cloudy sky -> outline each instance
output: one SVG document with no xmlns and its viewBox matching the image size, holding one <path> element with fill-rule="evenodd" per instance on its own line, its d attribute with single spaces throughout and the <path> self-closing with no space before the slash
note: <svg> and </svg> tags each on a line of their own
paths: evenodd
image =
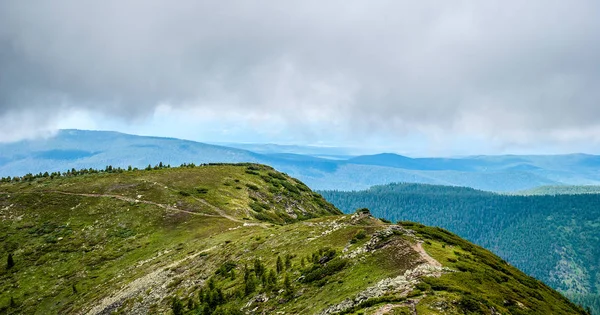
<svg viewBox="0 0 600 315">
<path fill-rule="evenodd" d="M 600 1 L 505 0 L 499 1 L 175 1 L 18 1 L 0 0 L 0 142 L 47 136 L 59 128 L 114 130 L 137 134 L 177 137 L 208 142 L 261 142 L 352 146 L 417 155 L 441 155 L 515 153 L 553 153 L 576 152 L 600 153 Z"/>
</svg>

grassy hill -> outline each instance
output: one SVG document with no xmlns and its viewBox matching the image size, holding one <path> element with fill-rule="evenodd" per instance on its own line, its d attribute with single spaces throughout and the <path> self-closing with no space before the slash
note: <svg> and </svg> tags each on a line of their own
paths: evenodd
<svg viewBox="0 0 600 315">
<path fill-rule="evenodd" d="M 321 192 L 325 198 L 347 213 L 361 207 L 369 207 L 374 215 L 391 220 L 411 220 L 434 226 L 440 226 L 492 251 L 525 272 L 566 293 L 575 300 L 593 308 L 596 314 L 600 314 L 600 299 L 598 295 L 600 288 L 600 248 L 597 243 L 600 238 L 600 194 L 567 194 L 518 196 L 504 195 L 462 187 L 410 184 L 391 184 L 376 187 L 363 191 L 350 192 L 328 191 Z"/>
<path fill-rule="evenodd" d="M 300 182 L 269 167 L 253 164 L 223 165 L 124 171 L 120 170 L 67 176 L 29 177 L 19 182 L 0 183 L 0 256 L 4 260 L 0 272 L 0 312 L 8 314 L 129 314 L 163 313 L 182 314 L 415 314 L 586 314 L 583 310 L 541 282 L 529 277 L 491 253 L 444 230 L 413 223 L 390 224 L 374 218 L 365 210 L 346 216 Z"/>
</svg>

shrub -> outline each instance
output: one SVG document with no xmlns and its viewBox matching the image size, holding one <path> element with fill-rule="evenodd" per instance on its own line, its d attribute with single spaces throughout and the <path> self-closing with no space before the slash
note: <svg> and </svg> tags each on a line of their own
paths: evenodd
<svg viewBox="0 0 600 315">
<path fill-rule="evenodd" d="M 221 265 L 217 270 L 215 273 L 215 274 L 224 276 L 231 272 L 237 265 L 233 262 L 231 261 L 227 261 Z"/>
<path fill-rule="evenodd" d="M 384 218 L 379 218 L 379 220 L 385 223 L 389 224 L 393 223 L 391 221 Z"/>
<path fill-rule="evenodd" d="M 183 304 L 179 298 L 175 297 L 172 298 L 171 308 L 173 312 L 174 315 L 183 315 L 184 313 L 184 308 Z"/>
<path fill-rule="evenodd" d="M 362 214 L 371 215 L 370 210 L 367 208 L 360 208 L 356 210 L 355 213 L 360 214 Z"/>
<path fill-rule="evenodd" d="M 307 272 L 304 277 L 302 281 L 308 283 L 316 281 L 332 275 L 342 270 L 347 265 L 348 261 L 345 259 L 336 259 L 331 261 L 324 265 L 316 265 Z"/>
<path fill-rule="evenodd" d="M 286 179 L 286 177 L 280 173 L 276 172 L 268 172 L 268 174 L 269 176 L 274 178 L 277 179 L 285 181 Z"/>
<path fill-rule="evenodd" d="M 354 244 L 355 243 L 366 238 L 366 232 L 363 230 L 359 230 L 356 235 L 352 238 L 350 242 Z"/>
</svg>

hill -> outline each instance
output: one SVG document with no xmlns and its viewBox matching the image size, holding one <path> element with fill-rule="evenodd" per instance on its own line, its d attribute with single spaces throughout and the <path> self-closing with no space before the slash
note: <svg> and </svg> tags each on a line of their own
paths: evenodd
<svg viewBox="0 0 600 315">
<path fill-rule="evenodd" d="M 135 314 L 158 313 L 187 314 L 392 314 L 467 314 L 586 314 L 583 310 L 541 282 L 529 277 L 491 253 L 444 230 L 407 222 L 395 225 L 373 218 L 366 209 L 346 216 L 300 182 L 269 167 L 253 164 L 229 165 L 220 164 L 126 171 L 114 168 L 101 172 L 70 172 L 60 176 L 25 177 L 18 182 L 0 183 L 0 255 L 6 262 L 0 270 L 0 310 L 8 314 Z"/>
<path fill-rule="evenodd" d="M 15 176 L 31 173 L 48 172 L 87 168 L 104 169 L 107 165 L 124 168 L 129 166 L 141 168 L 161 162 L 172 165 L 192 162 L 197 164 L 218 162 L 225 163 L 251 162 L 270 165 L 299 179 L 313 189 L 326 190 L 362 190 L 372 186 L 394 182 L 408 182 L 457 186 L 466 186 L 489 191 L 510 192 L 525 190 L 541 186 L 572 185 L 600 185 L 600 175 L 597 171 L 600 160 L 599 156 L 580 154 L 536 156 L 481 156 L 446 158 L 412 158 L 390 153 L 352 157 L 347 155 L 349 149 L 326 147 L 230 144 L 237 147 L 260 151 L 256 152 L 230 147 L 213 145 L 180 139 L 137 136 L 105 131 L 63 130 L 49 138 L 0 144 L 0 177 Z"/>
<path fill-rule="evenodd" d="M 492 251 L 520 269 L 579 301 L 587 300 L 587 305 L 598 305 L 600 289 L 600 249 L 597 245 L 600 238 L 600 194 L 512 196 L 476 190 L 471 188 L 413 184 L 389 184 L 372 188 L 368 190 L 351 192 L 325 191 L 321 192 L 326 199 L 347 213 L 357 208 L 368 207 L 374 215 L 394 221 L 399 220 L 417 221 L 429 225 L 442 227 Z"/>
<path fill-rule="evenodd" d="M 600 186 L 594 185 L 582 185 L 578 186 L 566 185 L 561 185 L 559 186 L 542 186 L 520 191 L 515 192 L 511 194 L 518 195 L 548 195 L 571 194 L 600 194 Z"/>
</svg>

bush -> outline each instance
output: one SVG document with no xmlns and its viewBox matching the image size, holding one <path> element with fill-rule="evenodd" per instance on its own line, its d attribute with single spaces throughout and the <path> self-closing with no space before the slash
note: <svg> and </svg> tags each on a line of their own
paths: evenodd
<svg viewBox="0 0 600 315">
<path fill-rule="evenodd" d="M 357 242 L 366 238 L 366 232 L 363 230 L 359 230 L 356 235 L 352 238 L 350 242 L 353 244 Z"/>
<path fill-rule="evenodd" d="M 336 273 L 342 270 L 348 264 L 348 260 L 339 258 L 341 259 L 336 259 L 331 261 L 324 265 L 316 265 L 308 271 L 304 276 L 301 282 L 308 283 L 323 279 Z"/>
<path fill-rule="evenodd" d="M 268 172 L 268 174 L 269 176 L 274 178 L 277 179 L 285 181 L 286 179 L 286 177 L 280 173 L 274 172 Z"/>
<path fill-rule="evenodd" d="M 183 315 L 184 313 L 184 308 L 183 304 L 179 298 L 175 297 L 172 298 L 171 308 L 173 312 L 174 315 Z"/>
<path fill-rule="evenodd" d="M 237 266 L 234 262 L 230 261 L 226 261 L 224 264 L 219 267 L 215 273 L 215 274 L 224 276 L 228 274 Z"/>
<path fill-rule="evenodd" d="M 369 209 L 367 208 L 360 208 L 355 211 L 356 214 L 362 214 L 371 215 L 371 213 Z"/>
<path fill-rule="evenodd" d="M 295 194 L 299 194 L 300 192 L 300 190 L 295 186 L 287 181 L 280 181 L 280 184 L 288 191 Z"/>
<path fill-rule="evenodd" d="M 385 223 L 389 224 L 393 223 L 391 221 L 384 218 L 379 218 L 379 220 Z"/>
</svg>

